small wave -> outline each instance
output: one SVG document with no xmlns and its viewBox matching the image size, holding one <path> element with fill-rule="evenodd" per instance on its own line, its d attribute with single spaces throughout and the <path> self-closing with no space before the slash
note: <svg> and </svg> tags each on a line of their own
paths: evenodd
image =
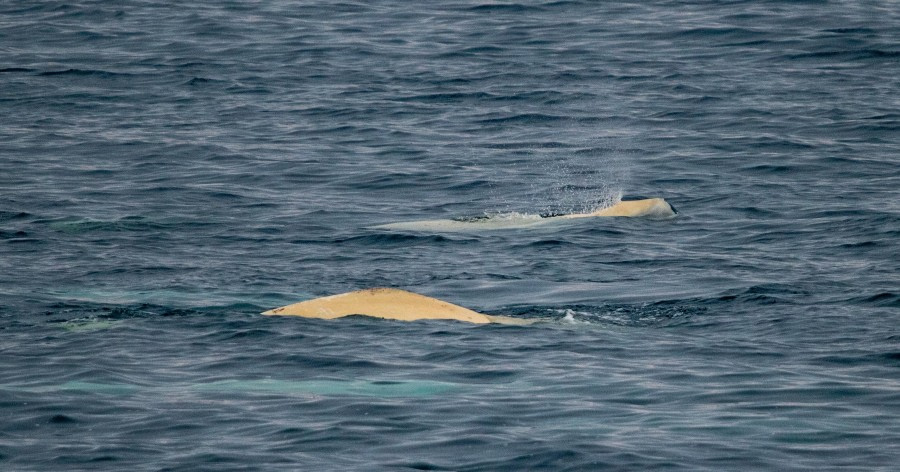
<svg viewBox="0 0 900 472">
<path fill-rule="evenodd" d="M 535 241 L 531 241 L 523 245 L 517 245 L 517 247 L 525 247 L 534 249 L 545 248 L 559 248 L 570 247 L 575 245 L 573 242 L 555 238 L 550 239 L 540 239 Z"/>
<path fill-rule="evenodd" d="M 521 150 L 519 149 L 530 150 L 557 149 L 570 149 L 576 146 L 575 144 L 556 141 L 523 141 L 517 140 L 515 141 L 500 141 L 481 144 L 480 147 L 487 149 L 510 150 Z"/>
<path fill-rule="evenodd" d="M 900 308 L 900 294 L 889 292 L 882 292 L 874 294 L 858 297 L 848 300 L 854 304 L 873 305 L 871 306 L 883 307 Z"/>
<path fill-rule="evenodd" d="M 459 242 L 474 241 L 474 239 L 468 238 L 453 238 L 442 235 L 425 235 L 401 233 L 378 233 L 352 237 L 334 241 L 340 244 L 348 244 L 378 247 L 378 248 L 402 246 L 407 247 L 414 245 L 427 245 Z"/>
<path fill-rule="evenodd" d="M 784 56 L 785 59 L 792 60 L 821 59 L 835 59 L 853 61 L 857 60 L 876 59 L 895 59 L 900 57 L 900 51 L 885 50 L 877 49 L 862 49 L 858 50 L 834 50 L 792 54 Z"/>
<path fill-rule="evenodd" d="M 48 323 L 58 323 L 62 328 L 72 331 L 89 331 L 93 328 L 102 329 L 111 327 L 123 320 L 150 316 L 184 316 L 196 314 L 193 310 L 182 309 L 146 303 L 142 303 L 123 305 L 116 305 L 104 303 L 100 300 L 86 300 L 82 297 L 71 297 L 65 302 L 58 302 L 49 306 L 48 314 L 55 315 Z"/>
<path fill-rule="evenodd" d="M 673 33 L 677 36 L 688 38 L 694 37 L 699 38 L 722 37 L 726 37 L 730 38 L 737 37 L 745 38 L 746 37 L 763 36 L 765 33 L 743 28 L 725 27 L 700 27 L 687 29 Z"/>
<path fill-rule="evenodd" d="M 53 229 L 64 233 L 77 234 L 100 231 L 123 232 L 143 231 L 165 229 L 167 225 L 149 220 L 139 216 L 129 216 L 114 220 L 101 220 L 89 218 L 82 218 L 74 219 L 68 218 L 50 222 L 49 226 Z"/>
<path fill-rule="evenodd" d="M 877 31 L 873 29 L 865 27 L 846 27 L 842 28 L 833 28 L 822 30 L 830 33 L 843 34 L 861 34 L 868 35 L 873 34 Z"/>
<path fill-rule="evenodd" d="M 850 367 L 872 365 L 895 366 L 900 366 L 900 351 L 890 351 L 874 353 L 869 352 L 855 353 L 832 353 L 820 356 L 814 360 L 819 363 L 841 366 L 842 367 Z"/>
<path fill-rule="evenodd" d="M 568 116 L 537 113 L 522 113 L 503 117 L 479 119 L 476 123 L 485 125 L 500 124 L 530 124 L 551 123 L 574 120 L 574 118 Z"/>
<path fill-rule="evenodd" d="M 104 78 L 131 77 L 135 74 L 117 72 L 113 72 L 102 70 L 87 69 L 69 68 L 70 69 L 51 71 L 46 71 L 38 73 L 37 75 L 49 77 L 56 76 L 78 76 L 85 77 L 92 76 Z"/>
<path fill-rule="evenodd" d="M 728 292 L 719 297 L 717 301 L 737 301 L 752 302 L 765 305 L 783 303 L 791 304 L 798 294 L 799 296 L 810 295 L 806 292 L 790 286 L 781 284 L 761 284 Z"/>
<path fill-rule="evenodd" d="M 496 97 L 489 93 L 481 91 L 473 92 L 455 92 L 433 93 L 414 95 L 399 98 L 396 100 L 404 102 L 439 103 L 478 102 L 491 99 Z"/>
<path fill-rule="evenodd" d="M 470 7 L 469 11 L 481 13 L 518 13 L 542 11 L 540 7 L 526 5 L 515 3 L 510 4 L 500 3 L 487 3 Z"/>
<path fill-rule="evenodd" d="M 28 233 L 22 230 L 8 231 L 0 229 L 0 240 L 6 240 L 24 238 L 28 236 Z"/>
<path fill-rule="evenodd" d="M 36 71 L 34 69 L 17 67 L 11 67 L 9 68 L 0 68 L 0 73 L 28 73 Z"/>
<path fill-rule="evenodd" d="M 57 392 L 75 392 L 108 395 L 132 395 L 143 391 L 162 392 L 176 388 L 203 394 L 227 393 L 231 395 L 238 394 L 262 394 L 334 396 L 355 396 L 389 398 L 402 397 L 426 397 L 452 393 L 462 389 L 458 384 L 438 381 L 424 380 L 303 380 L 258 379 L 256 380 L 223 380 L 186 385 L 162 385 L 148 386 L 127 383 L 72 381 L 57 385 L 31 386 L 25 387 L 9 385 L 1 386 L 10 390 L 36 393 Z M 76 420 L 64 415 L 54 415 L 50 421 L 57 423 L 68 423 Z"/>
<path fill-rule="evenodd" d="M 453 57 L 459 55 L 487 55 L 492 54 L 499 55 L 504 53 L 505 49 L 500 47 L 492 46 L 474 46 L 462 49 L 446 55 L 445 56 L 449 57 Z"/>
<path fill-rule="evenodd" d="M 394 397 L 425 397 L 448 393 L 458 389 L 457 385 L 452 383 L 422 380 L 392 381 L 378 381 L 306 380 L 298 381 L 267 379 L 258 380 L 226 380 L 196 385 L 192 389 L 203 392 L 211 392 L 271 394 L 306 394 L 324 396 L 361 396 L 389 398 Z"/>
<path fill-rule="evenodd" d="M 193 77 L 184 83 L 184 85 L 191 86 L 200 86 L 214 84 L 223 84 L 226 82 L 219 80 L 206 78 L 204 77 Z"/>
<path fill-rule="evenodd" d="M 285 300 L 277 297 L 271 300 L 269 294 L 239 293 L 215 293 L 208 290 L 187 289 L 183 290 L 165 289 L 140 289 L 132 290 L 117 288 L 90 288 L 81 287 L 65 289 L 49 289 L 44 292 L 49 298 L 48 313 L 52 313 L 56 322 L 88 317 L 108 319 L 121 319 L 148 316 L 191 316 L 195 314 L 194 308 L 212 309 L 219 310 L 230 308 L 236 311 L 259 312 L 262 307 Z M 253 305 L 247 301 L 260 304 Z"/>
</svg>

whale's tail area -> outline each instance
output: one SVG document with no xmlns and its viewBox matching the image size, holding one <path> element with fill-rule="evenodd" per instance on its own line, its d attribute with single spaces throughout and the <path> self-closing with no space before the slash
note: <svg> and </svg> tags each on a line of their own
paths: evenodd
<svg viewBox="0 0 900 472">
<path fill-rule="evenodd" d="M 332 319 L 353 315 L 361 315 L 385 319 L 406 321 L 427 320 L 455 320 L 478 324 L 495 323 L 521 325 L 531 324 L 531 320 L 483 314 L 448 302 L 402 290 L 389 288 L 373 288 L 318 298 L 266 311 L 262 315 L 274 315 L 297 316 L 309 318 Z"/>
</svg>

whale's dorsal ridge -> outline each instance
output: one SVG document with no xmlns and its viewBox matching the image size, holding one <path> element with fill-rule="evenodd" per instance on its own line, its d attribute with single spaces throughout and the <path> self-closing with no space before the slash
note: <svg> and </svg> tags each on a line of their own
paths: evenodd
<svg viewBox="0 0 900 472">
<path fill-rule="evenodd" d="M 382 287 L 377 287 L 317 298 L 273 309 L 262 313 L 268 315 L 299 316 L 309 318 L 332 319 L 353 315 L 362 315 L 378 318 L 405 321 L 428 320 L 455 320 L 478 324 L 494 323 L 511 324 L 530 324 L 531 320 L 526 320 L 501 316 L 486 315 L 452 303 L 399 289 Z"/>
</svg>

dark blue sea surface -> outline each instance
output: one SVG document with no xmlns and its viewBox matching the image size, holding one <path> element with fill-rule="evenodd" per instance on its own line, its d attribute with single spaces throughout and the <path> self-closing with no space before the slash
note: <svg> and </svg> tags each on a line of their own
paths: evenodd
<svg viewBox="0 0 900 472">
<path fill-rule="evenodd" d="M 0 469 L 5 471 L 394 470 L 779 470 L 897 471 L 900 460 L 900 8 L 895 1 L 447 1 L 43 1 L 0 3 Z M 333 321 L 258 315 L 263 310 L 314 297 L 381 285 L 411 290 L 487 313 L 541 320 L 530 326 L 481 326 L 449 321 L 396 322 L 357 316 Z M 588 218 L 531 228 L 451 233 L 378 230 L 380 224 L 409 220 L 589 211 L 621 196 L 663 197 L 680 211 L 674 219 Z"/>
</svg>

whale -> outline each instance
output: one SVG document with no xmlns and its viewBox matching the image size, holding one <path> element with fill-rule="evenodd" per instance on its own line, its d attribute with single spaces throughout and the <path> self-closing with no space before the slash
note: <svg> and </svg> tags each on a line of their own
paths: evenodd
<svg viewBox="0 0 900 472">
<path fill-rule="evenodd" d="M 371 288 L 317 298 L 268 310 L 261 314 L 269 316 L 295 316 L 308 318 L 335 319 L 353 315 L 359 315 L 390 320 L 407 321 L 430 320 L 452 320 L 476 324 L 485 324 L 526 325 L 535 322 L 532 320 L 483 314 L 449 302 L 403 290 L 391 288 Z"/>
<path fill-rule="evenodd" d="M 459 232 L 489 230 L 518 229 L 544 225 L 577 219 L 600 217 L 641 217 L 662 219 L 674 217 L 677 212 L 664 198 L 649 198 L 636 200 L 623 200 L 609 206 L 591 212 L 570 214 L 541 216 L 541 215 L 514 213 L 472 218 L 423 220 L 391 223 L 371 227 L 377 230 L 400 231 L 445 232 Z"/>
<path fill-rule="evenodd" d="M 641 199 L 635 200 L 622 200 L 610 206 L 588 213 L 562 215 L 550 218 L 572 219 L 577 218 L 600 217 L 644 217 L 667 218 L 675 216 L 676 210 L 663 198 L 656 197 L 656 198 Z"/>
</svg>

